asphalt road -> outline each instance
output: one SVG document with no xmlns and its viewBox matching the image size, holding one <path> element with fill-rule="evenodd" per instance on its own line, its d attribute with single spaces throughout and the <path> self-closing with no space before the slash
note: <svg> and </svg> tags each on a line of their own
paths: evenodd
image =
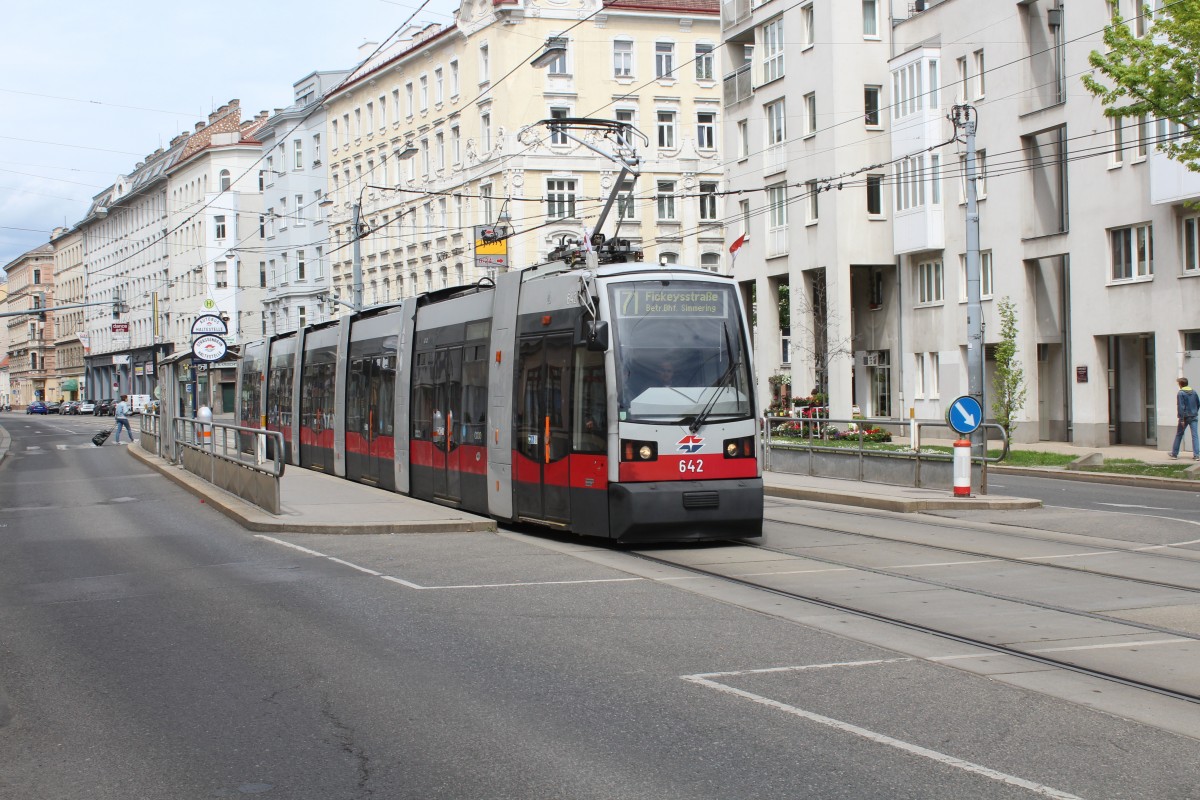
<svg viewBox="0 0 1200 800">
<path fill-rule="evenodd" d="M 1080 509 L 1098 512 L 1158 517 L 1192 522 L 1200 525 L 1200 487 L 1195 491 L 1148 488 L 1101 482 L 1090 482 L 994 473 L 989 476 L 989 491 L 993 493 L 1040 499 L 1047 507 Z"/>
<path fill-rule="evenodd" d="M 503 533 L 385 536 L 255 536 L 234 525 L 115 447 L 91 448 L 91 420 L 6 417 L 12 450 L 0 468 L 0 797 L 18 800 L 108 800 L 263 796 L 267 798 L 841 798 L 1196 797 L 1198 742 L 941 665 L 909 658 L 689 590 L 687 580 L 653 579 Z"/>
</svg>

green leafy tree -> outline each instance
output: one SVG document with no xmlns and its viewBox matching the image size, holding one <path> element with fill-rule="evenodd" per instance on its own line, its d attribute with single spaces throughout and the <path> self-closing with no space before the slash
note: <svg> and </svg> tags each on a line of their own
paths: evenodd
<svg viewBox="0 0 1200 800">
<path fill-rule="evenodd" d="M 1156 13 L 1146 35 L 1138 37 L 1118 14 L 1103 33 L 1107 52 L 1093 51 L 1089 56 L 1090 65 L 1102 75 L 1104 82 L 1093 73 L 1082 77 L 1083 85 L 1105 105 L 1105 116 L 1119 120 L 1145 117 L 1171 121 L 1173 133 L 1158 144 L 1169 157 L 1182 163 L 1193 171 L 1200 171 L 1200 142 L 1197 138 L 1197 122 L 1200 118 L 1200 94 L 1197 84 L 1200 73 L 1200 3 L 1195 0 L 1170 0 Z M 1149 20 L 1150 7 L 1142 7 L 1143 19 Z"/>
<path fill-rule="evenodd" d="M 1007 296 L 998 301 L 997 308 L 1001 322 L 1000 341 L 995 347 L 995 372 L 993 380 L 993 394 L 992 409 L 994 418 L 1004 429 L 1010 440 L 1017 426 L 1016 417 L 1024 406 L 1026 398 L 1026 389 L 1024 371 L 1018 358 L 1017 341 L 1018 333 L 1016 304 Z"/>
</svg>

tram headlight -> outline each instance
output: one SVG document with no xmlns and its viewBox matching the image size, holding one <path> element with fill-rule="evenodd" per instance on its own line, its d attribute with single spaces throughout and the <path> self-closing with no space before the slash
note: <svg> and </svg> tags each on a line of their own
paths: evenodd
<svg viewBox="0 0 1200 800">
<path fill-rule="evenodd" d="M 724 440 L 723 447 L 724 456 L 727 458 L 753 458 L 756 456 L 755 437 L 750 436 L 733 439 Z"/>
<path fill-rule="evenodd" d="M 622 461 L 631 462 L 638 462 L 653 461 L 657 460 L 657 443 L 649 441 L 627 440 L 622 440 L 621 447 Z"/>
</svg>

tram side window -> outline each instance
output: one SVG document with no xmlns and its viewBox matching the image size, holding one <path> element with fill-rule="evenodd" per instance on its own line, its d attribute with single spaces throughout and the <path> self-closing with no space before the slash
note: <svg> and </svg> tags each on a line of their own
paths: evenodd
<svg viewBox="0 0 1200 800">
<path fill-rule="evenodd" d="M 275 368 L 271 370 L 268 389 L 268 425 L 273 428 L 281 428 L 290 425 L 292 390 L 292 368 Z"/>
<path fill-rule="evenodd" d="M 575 402 L 573 448 L 575 452 L 604 452 L 606 448 L 607 420 L 607 400 L 603 352 L 591 352 L 579 347 L 575 352 L 576 367 L 574 372 L 575 386 L 573 394 Z"/>
<path fill-rule="evenodd" d="M 434 352 L 416 353 L 412 383 L 412 402 L 411 406 L 412 422 L 412 438 L 418 440 L 430 440 L 432 436 L 432 421 L 434 405 Z"/>
<path fill-rule="evenodd" d="M 547 387 L 548 391 L 546 412 L 549 418 L 550 426 L 549 459 L 553 461 L 565 458 L 570 452 L 572 443 L 570 438 L 572 413 L 571 403 L 572 377 L 572 349 L 556 342 L 547 349 Z"/>
<path fill-rule="evenodd" d="M 368 410 L 370 390 L 370 359 L 356 359 L 351 363 L 348 375 L 347 398 L 346 397 L 347 430 L 366 435 L 368 431 Z"/>
<path fill-rule="evenodd" d="M 394 359 L 388 356 L 381 356 L 376 358 L 377 366 L 376 370 L 378 378 L 378 416 L 376 422 L 376 429 L 379 434 L 385 436 L 394 436 L 396 369 Z"/>
<path fill-rule="evenodd" d="M 485 444 L 487 400 L 487 366 L 485 345 L 469 345 L 464 348 L 462 418 L 459 426 L 461 444 L 481 446 Z"/>
<path fill-rule="evenodd" d="M 253 364 L 243 367 L 241 383 L 241 426 L 258 428 L 260 423 L 259 415 L 260 397 L 260 374 Z"/>
<path fill-rule="evenodd" d="M 301 424 L 317 433 L 333 427 L 334 419 L 333 407 L 334 401 L 333 385 L 334 379 L 334 365 L 331 361 L 322 363 L 308 364 L 304 366 L 304 395 Z"/>
<path fill-rule="evenodd" d="M 462 378 L 462 348 L 452 347 L 438 352 L 435 362 L 435 383 L 433 423 L 434 441 L 444 443 L 447 451 L 461 444 L 458 430 L 461 414 L 461 403 L 463 395 Z"/>
</svg>

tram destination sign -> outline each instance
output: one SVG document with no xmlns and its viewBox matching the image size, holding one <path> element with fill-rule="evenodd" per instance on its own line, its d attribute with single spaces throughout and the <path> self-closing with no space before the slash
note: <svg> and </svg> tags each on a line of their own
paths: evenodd
<svg viewBox="0 0 1200 800">
<path fill-rule="evenodd" d="M 623 317 L 726 316 L 726 303 L 729 296 L 727 290 L 695 287 L 667 288 L 659 286 L 639 286 L 619 289 L 617 295 L 618 314 Z"/>
</svg>

